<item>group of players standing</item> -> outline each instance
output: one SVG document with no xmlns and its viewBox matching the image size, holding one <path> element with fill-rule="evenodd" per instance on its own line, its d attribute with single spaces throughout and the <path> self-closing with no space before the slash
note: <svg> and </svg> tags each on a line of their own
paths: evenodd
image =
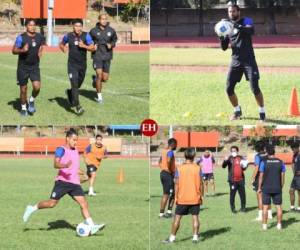
<svg viewBox="0 0 300 250">
<path fill-rule="evenodd" d="M 100 104 L 103 104 L 102 89 L 102 83 L 109 79 L 110 64 L 113 57 L 113 48 L 116 46 L 117 38 L 116 30 L 109 26 L 106 13 L 99 15 L 99 21 L 93 29 L 88 33 L 83 31 L 83 23 L 81 19 L 72 20 L 73 31 L 64 36 L 59 46 L 62 52 L 68 52 L 68 65 L 67 70 L 69 78 L 71 84 L 71 88 L 66 90 L 66 93 L 69 104 L 75 109 L 76 114 L 81 115 L 84 111 L 79 101 L 79 89 L 84 81 L 87 67 L 87 51 L 92 52 L 93 66 L 96 73 L 93 77 L 93 86 L 96 90 L 95 101 Z M 41 34 L 36 32 L 36 22 L 32 19 L 28 19 L 25 24 L 26 26 L 26 32 L 18 36 L 12 50 L 13 54 L 18 55 L 17 83 L 20 87 L 20 99 L 21 107 L 20 112 L 23 117 L 28 115 L 36 113 L 35 100 L 39 93 L 41 88 L 41 82 L 40 69 L 39 65 L 45 43 L 45 38 Z M 29 78 L 32 83 L 32 95 L 27 99 L 27 86 Z"/>
<path fill-rule="evenodd" d="M 199 218 L 200 208 L 204 196 L 208 196 L 208 182 L 212 183 L 213 196 L 215 191 L 213 169 L 215 162 L 213 155 L 207 150 L 195 163 L 196 152 L 194 148 L 189 148 L 185 150 L 184 155 L 185 159 L 184 163 L 176 167 L 174 151 L 177 147 L 177 141 L 173 138 L 169 138 L 167 147 L 163 149 L 161 155 L 159 163 L 161 171 L 160 178 L 163 189 L 163 195 L 161 199 L 159 218 L 173 218 L 172 209 L 174 204 L 176 204 L 175 215 L 170 236 L 162 242 L 167 243 L 173 243 L 176 238 L 176 234 L 179 228 L 182 216 L 191 214 L 193 221 L 193 243 L 199 242 Z M 258 217 L 254 220 L 262 222 L 262 229 L 267 231 L 267 220 L 272 219 L 271 200 L 275 206 L 277 211 L 277 229 L 282 230 L 282 192 L 285 180 L 286 167 L 282 160 L 278 159 L 275 155 L 275 146 L 267 144 L 262 141 L 258 141 L 255 146 L 256 153 L 254 160 L 255 167 L 252 176 L 251 180 L 253 188 L 257 195 L 258 209 Z M 246 203 L 245 178 L 244 171 L 248 168 L 249 164 L 247 160 L 239 154 L 239 148 L 236 146 L 231 146 L 230 151 L 230 155 L 225 157 L 222 164 L 222 168 L 228 168 L 228 182 L 230 190 L 230 207 L 233 214 L 237 213 L 235 206 L 235 196 L 238 191 L 241 202 L 241 207 L 240 212 L 247 212 Z M 300 152 L 298 143 L 294 143 L 290 146 L 293 152 L 293 161 L 292 168 L 294 176 L 291 183 L 289 192 L 290 196 L 290 212 L 300 212 Z M 298 208 L 295 207 L 295 192 L 298 191 Z M 167 212 L 164 211 L 168 204 Z"/>
</svg>

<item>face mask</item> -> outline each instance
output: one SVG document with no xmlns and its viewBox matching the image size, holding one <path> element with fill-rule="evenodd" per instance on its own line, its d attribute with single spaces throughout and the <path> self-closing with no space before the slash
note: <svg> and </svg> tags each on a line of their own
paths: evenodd
<svg viewBox="0 0 300 250">
<path fill-rule="evenodd" d="M 237 152 L 233 152 L 230 154 L 234 157 L 236 157 L 237 156 Z"/>
</svg>

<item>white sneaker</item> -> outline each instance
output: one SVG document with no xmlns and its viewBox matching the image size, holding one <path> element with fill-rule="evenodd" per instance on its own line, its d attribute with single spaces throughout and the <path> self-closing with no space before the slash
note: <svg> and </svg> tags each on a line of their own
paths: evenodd
<svg viewBox="0 0 300 250">
<path fill-rule="evenodd" d="M 277 229 L 280 230 L 282 229 L 282 225 L 278 223 L 277 225 Z"/>
<path fill-rule="evenodd" d="M 30 205 L 28 205 L 25 210 L 23 217 L 23 221 L 26 222 L 27 222 L 32 213 L 35 211 L 34 207 Z"/>
<path fill-rule="evenodd" d="M 99 104 L 103 104 L 103 99 L 100 99 L 96 97 L 94 100 Z"/>
<path fill-rule="evenodd" d="M 88 195 L 91 196 L 96 196 L 97 194 L 93 192 L 89 192 Z"/>
<path fill-rule="evenodd" d="M 262 221 L 262 218 L 260 217 L 258 217 L 253 220 L 257 221 Z"/>
<path fill-rule="evenodd" d="M 96 223 L 95 225 L 91 227 L 91 235 L 95 234 L 99 231 L 103 230 L 105 228 L 105 224 L 99 224 L 97 225 Z"/>
<path fill-rule="evenodd" d="M 267 230 L 267 224 L 262 224 L 262 228 L 263 230 Z"/>
</svg>

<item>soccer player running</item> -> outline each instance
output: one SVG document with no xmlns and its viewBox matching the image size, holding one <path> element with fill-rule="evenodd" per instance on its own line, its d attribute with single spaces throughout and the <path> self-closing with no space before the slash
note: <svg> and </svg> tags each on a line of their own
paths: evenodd
<svg viewBox="0 0 300 250">
<path fill-rule="evenodd" d="M 28 205 L 23 216 L 23 221 L 27 222 L 30 216 L 36 211 L 40 209 L 53 208 L 57 205 L 59 201 L 63 196 L 67 194 L 73 198 L 80 206 L 82 215 L 85 219 L 85 223 L 89 225 L 91 229 L 91 234 L 95 234 L 99 230 L 103 229 L 105 226 L 105 224 L 94 224 L 89 211 L 87 202 L 82 188 L 80 184 L 79 174 L 78 174 L 80 167 L 80 156 L 76 146 L 78 140 L 78 136 L 76 130 L 70 129 L 66 134 L 66 144 L 63 146 L 57 148 L 55 152 L 54 164 L 54 168 L 58 170 L 58 174 L 55 180 L 55 184 L 53 189 L 51 193 L 50 199 L 44 201 L 38 202 L 35 206 Z"/>
<path fill-rule="evenodd" d="M 266 159 L 263 160 L 260 164 L 259 173 L 260 171 L 258 192 L 262 192 L 263 214 L 262 230 L 267 230 L 267 224 L 268 216 L 267 212 L 269 207 L 271 204 L 271 198 L 273 203 L 276 207 L 277 213 L 277 229 L 280 230 L 282 229 L 281 221 L 282 223 L 282 189 L 284 185 L 285 174 L 286 168 L 283 162 L 279 159 L 275 157 L 275 147 L 270 145 L 266 147 L 267 155 Z"/>
<path fill-rule="evenodd" d="M 182 216 L 190 214 L 192 215 L 192 220 L 193 234 L 192 243 L 198 243 L 199 239 L 199 229 L 200 225 L 199 218 L 200 206 L 202 203 L 203 185 L 201 177 L 201 170 L 199 166 L 194 162 L 195 154 L 195 150 L 189 147 L 185 152 L 185 162 L 181 165 L 177 167 L 175 175 L 175 189 L 176 205 L 175 216 L 174 220 L 172 224 L 171 234 L 168 239 L 167 239 L 162 242 L 167 243 L 173 243 L 175 240 L 177 232 L 180 226 L 180 223 Z"/>
<path fill-rule="evenodd" d="M 41 85 L 40 69 L 39 67 L 40 59 L 42 55 L 43 47 L 45 44 L 45 38 L 41 34 L 36 32 L 36 24 L 35 20 L 31 19 L 27 19 L 25 23 L 26 31 L 17 37 L 14 45 L 12 51 L 13 55 L 18 55 L 17 78 L 17 84 L 20 88 L 20 98 L 21 108 L 20 112 L 21 116 L 28 116 L 28 113 L 33 114 L 36 112 L 35 104 L 35 100 L 38 95 L 40 91 Z M 28 100 L 28 107 L 27 104 L 27 85 L 30 78 L 32 85 L 32 91 L 31 95 Z"/>
<path fill-rule="evenodd" d="M 205 150 L 204 154 L 201 157 L 197 163 L 199 165 L 200 165 L 202 173 L 202 177 L 204 184 L 204 192 L 205 196 L 209 196 L 208 187 L 209 183 L 210 183 L 212 191 L 212 196 L 214 196 L 215 192 L 215 186 L 213 168 L 214 168 L 215 160 L 212 154 L 209 150 Z"/>
<path fill-rule="evenodd" d="M 84 153 L 84 157 L 87 169 L 87 174 L 89 178 L 89 190 L 88 195 L 91 196 L 96 196 L 96 194 L 94 191 L 94 184 L 96 176 L 96 172 L 100 166 L 102 159 L 103 159 L 107 158 L 107 154 L 108 154 L 106 147 L 102 144 L 102 139 L 103 139 L 102 135 L 98 134 L 95 138 L 95 143 L 90 144 L 85 150 Z"/>
<path fill-rule="evenodd" d="M 92 55 L 93 63 L 93 67 L 96 73 L 96 76 L 93 76 L 93 87 L 96 87 L 97 96 L 95 99 L 99 104 L 103 104 L 102 89 L 103 82 L 105 82 L 109 79 L 110 65 L 113 58 L 113 49 L 116 45 L 117 39 L 117 35 L 115 30 L 111 27 L 109 25 L 106 14 L 99 14 L 99 21 L 93 29 L 91 29 L 90 33 L 94 42 L 96 48 Z"/>
<path fill-rule="evenodd" d="M 259 86 L 259 72 L 256 61 L 252 41 L 252 36 L 254 33 L 253 19 L 247 17 L 241 18 L 240 9 L 238 5 L 231 5 L 228 9 L 229 20 L 233 23 L 234 27 L 233 32 L 230 36 L 220 37 L 222 50 L 227 50 L 230 42 L 232 50 L 232 60 L 227 77 L 226 90 L 228 96 L 231 103 L 234 108 L 234 112 L 230 120 L 237 120 L 242 118 L 242 110 L 234 90 L 237 83 L 241 81 L 243 74 L 245 74 L 246 80 L 250 82 L 251 89 L 254 95 L 259 108 L 259 119 L 263 122 L 266 118 L 264 104 L 264 98 Z"/>
<path fill-rule="evenodd" d="M 172 151 L 176 150 L 177 144 L 177 140 L 171 137 L 168 141 L 168 146 L 162 150 L 161 157 L 159 163 L 161 171 L 160 174 L 160 178 L 163 190 L 163 195 L 161 199 L 160 205 L 160 209 L 159 218 L 171 218 L 172 216 L 172 210 L 174 203 L 174 176 L 176 168 L 175 163 L 175 159 L 174 152 Z M 165 209 L 168 202 L 168 208 L 167 213 L 165 213 Z"/>
<path fill-rule="evenodd" d="M 294 154 L 293 157 L 293 164 L 292 168 L 293 170 L 294 176 L 292 180 L 289 192 L 290 196 L 290 203 L 291 205 L 290 210 L 293 211 L 300 212 L 300 161 L 299 144 L 295 142 L 291 146 L 292 149 Z M 295 208 L 295 191 L 297 191 L 298 195 L 298 206 L 299 207 Z"/>
<path fill-rule="evenodd" d="M 65 35 L 60 43 L 60 47 L 61 51 L 65 53 L 69 50 L 68 61 L 68 74 L 71 85 L 71 89 L 67 89 L 66 92 L 68 100 L 72 107 L 75 107 L 75 112 L 79 115 L 83 114 L 84 110 L 81 106 L 79 102 L 79 90 L 81 86 L 84 81 L 87 67 L 87 51 L 94 51 L 94 47 L 92 39 L 89 33 L 83 31 L 83 25 L 82 20 L 77 19 L 72 22 L 73 26 L 73 31 Z"/>
<path fill-rule="evenodd" d="M 231 151 L 231 155 L 229 157 L 225 157 L 224 162 L 223 160 L 222 168 L 224 168 L 228 167 L 228 181 L 230 189 L 230 204 L 232 213 L 237 213 L 236 209 L 235 208 L 235 196 L 237 191 L 238 191 L 240 198 L 241 203 L 241 207 L 240 211 L 242 212 L 246 212 L 246 201 L 245 184 L 245 180 L 244 171 L 246 170 L 247 166 L 243 165 L 243 157 L 238 154 L 239 150 L 240 149 L 236 146 L 231 146 L 230 151 Z"/>
<path fill-rule="evenodd" d="M 265 145 L 263 141 L 258 141 L 255 146 L 255 150 L 257 153 L 255 156 L 254 160 L 255 166 L 252 177 L 252 183 L 253 189 L 256 193 L 257 194 L 258 210 L 258 217 L 254 220 L 258 221 L 262 221 L 263 206 L 262 203 L 262 194 L 258 192 L 259 174 L 259 167 L 261 162 L 265 159 L 267 155 L 265 151 Z M 268 219 L 272 219 L 272 213 L 271 206 L 269 206 L 268 211 Z"/>
</svg>

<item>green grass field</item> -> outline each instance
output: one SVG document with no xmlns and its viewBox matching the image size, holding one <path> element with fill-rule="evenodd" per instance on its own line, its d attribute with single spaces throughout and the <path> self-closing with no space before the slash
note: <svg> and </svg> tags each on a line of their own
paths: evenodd
<svg viewBox="0 0 300 250">
<path fill-rule="evenodd" d="M 41 200 L 49 198 L 54 182 L 56 172 L 52 166 L 52 159 L 1 159 L 1 181 L 0 185 L 1 195 L 1 222 L 0 249 L 148 249 L 149 243 L 149 170 L 147 160 L 121 160 L 109 159 L 103 162 L 96 181 L 95 191 L 99 194 L 95 197 L 87 197 L 91 214 L 95 222 L 108 224 L 105 229 L 94 236 L 83 238 L 77 237 L 75 230 L 77 224 L 83 221 L 78 205 L 68 196 L 64 197 L 56 207 L 52 209 L 36 211 L 32 216 L 27 224 L 23 223 L 22 218 L 25 206 Z M 116 178 L 120 167 L 124 167 L 125 177 L 125 182 L 121 184 L 117 183 Z M 83 188 L 87 191 L 87 184 L 83 184 Z"/>
<path fill-rule="evenodd" d="M 244 120 L 238 121 L 230 122 L 228 118 L 232 114 L 233 110 L 225 92 L 226 75 L 228 74 L 225 69 L 224 73 L 202 72 L 166 72 L 153 68 L 151 71 L 151 80 L 150 115 L 154 119 L 160 124 L 172 124 L 191 125 L 195 124 L 210 125 L 232 125 L 255 124 L 258 120 L 258 108 L 248 82 L 243 79 L 236 87 L 236 92 L 243 110 Z M 279 72 L 275 74 L 261 72 L 260 86 L 265 98 L 265 103 L 267 115 L 267 124 L 300 124 L 300 118 L 287 117 L 289 100 L 292 87 L 299 85 L 299 73 Z M 230 52 L 223 53 L 220 49 L 167 49 L 151 49 L 151 63 L 155 65 L 188 65 L 211 66 L 218 65 L 223 66 L 228 64 L 230 60 Z M 292 55 L 300 54 L 300 49 L 257 49 L 256 53 L 259 66 L 286 66 L 290 67 L 295 66 L 299 66 L 299 62 L 295 61 Z"/>
<path fill-rule="evenodd" d="M 289 198 L 288 191 L 291 179 L 291 169 L 287 170 L 286 184 L 284 188 L 283 205 L 284 212 L 283 219 L 283 230 L 279 232 L 276 228 L 276 220 L 275 216 L 268 224 L 272 227 L 265 232 L 261 231 L 261 224 L 252 220 L 257 216 L 257 210 L 256 196 L 250 185 L 249 181 L 247 181 L 246 193 L 247 201 L 247 208 L 248 212 L 244 214 L 239 213 L 235 215 L 231 214 L 229 204 L 229 188 L 227 182 L 227 169 L 225 170 L 218 168 L 215 173 L 216 187 L 216 196 L 206 198 L 200 213 L 200 241 L 197 246 L 191 243 L 192 233 L 191 216 L 185 216 L 182 220 L 181 226 L 177 235 L 176 243 L 165 246 L 160 242 L 169 236 L 172 220 L 168 219 L 158 219 L 159 206 L 162 190 L 159 178 L 159 168 L 152 168 L 150 172 L 150 184 L 151 188 L 150 209 L 151 213 L 150 220 L 150 231 L 151 229 L 150 239 L 151 249 L 229 249 L 233 250 L 238 249 L 248 250 L 253 249 L 259 250 L 266 249 L 298 249 L 300 218 L 300 213 L 289 213 Z M 245 172 L 247 173 L 246 180 L 249 180 L 252 173 L 252 167 Z M 236 200 L 236 207 L 240 209 L 240 201 L 237 193 Z M 275 211 L 273 207 L 273 216 Z"/>
<path fill-rule="evenodd" d="M 7 53 L 1 53 L 0 65 L 2 70 L 0 78 L 3 90 L 0 95 L 1 103 L 0 107 L 1 119 L 1 124 L 50 124 L 65 125 L 66 120 L 68 124 L 133 124 L 140 123 L 149 113 L 149 53 L 115 53 L 111 68 L 110 80 L 104 86 L 103 92 L 104 104 L 102 105 L 97 104 L 94 100 L 96 96 L 95 91 L 92 87 L 91 75 L 95 73 L 91 65 L 91 60 L 88 54 L 88 68 L 85 81 L 80 92 L 80 102 L 86 111 L 82 116 L 78 117 L 70 108 L 67 102 L 64 90 L 70 86 L 67 73 L 67 55 L 62 53 L 44 53 L 41 64 L 42 87 L 40 95 L 36 101 L 37 113 L 33 116 L 25 118 L 20 117 L 18 112 L 19 108 L 19 89 L 16 83 L 16 69 L 17 57 Z M 31 91 L 31 84 L 29 90 Z"/>
</svg>

